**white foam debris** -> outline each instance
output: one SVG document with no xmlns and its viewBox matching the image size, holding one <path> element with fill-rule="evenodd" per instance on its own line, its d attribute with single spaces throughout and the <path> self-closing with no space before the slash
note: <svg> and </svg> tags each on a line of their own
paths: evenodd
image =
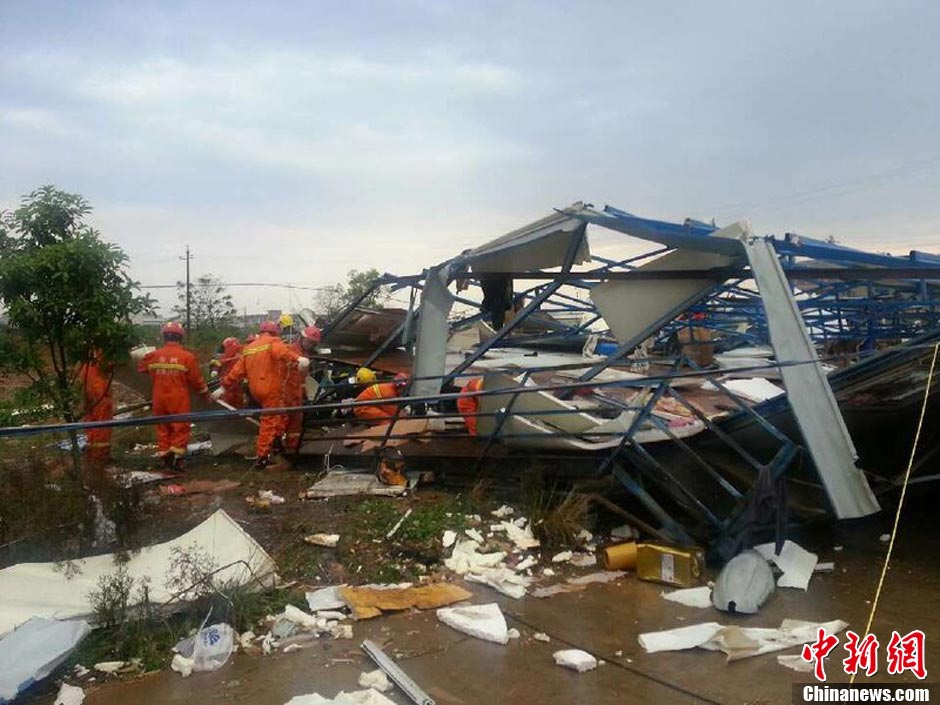
<svg viewBox="0 0 940 705">
<path fill-rule="evenodd" d="M 557 563 L 568 562 L 572 557 L 572 551 L 568 550 L 569 551 L 563 551 L 555 555 L 551 559 L 552 563 Z"/>
<path fill-rule="evenodd" d="M 445 608 L 441 608 L 436 611 L 437 618 L 445 624 L 461 632 L 480 639 L 506 645 L 509 638 L 505 619 L 499 607 L 495 602 L 482 605 L 469 605 Z"/>
<path fill-rule="evenodd" d="M 579 649 L 569 649 L 556 652 L 552 655 L 556 664 L 576 671 L 581 673 L 595 669 L 597 666 L 597 660 L 591 654 Z"/>
<path fill-rule="evenodd" d="M 445 530 L 442 537 L 442 544 L 444 548 L 449 548 L 454 545 L 457 537 L 457 532 L 450 530 Z"/>
</svg>

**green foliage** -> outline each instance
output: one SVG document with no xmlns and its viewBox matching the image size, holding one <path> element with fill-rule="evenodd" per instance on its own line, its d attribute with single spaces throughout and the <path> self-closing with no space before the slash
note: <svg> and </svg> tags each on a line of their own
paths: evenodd
<svg viewBox="0 0 940 705">
<path fill-rule="evenodd" d="M 190 285 L 190 328 L 194 331 L 223 329 L 232 325 L 237 314 L 232 298 L 221 279 L 209 274 L 197 277 Z M 181 321 L 185 321 L 186 311 L 186 287 L 184 282 L 177 281 L 177 294 L 178 304 L 173 307 L 173 312 Z"/>
<path fill-rule="evenodd" d="M 127 257 L 120 248 L 101 239 L 99 233 L 83 222 L 91 207 L 83 197 L 46 186 L 24 197 L 20 208 L 0 214 L 3 232 L 0 237 L 0 302 L 6 309 L 10 323 L 0 333 L 0 359 L 5 369 L 27 375 L 38 398 L 53 405 L 56 412 L 68 422 L 79 418 L 81 401 L 75 385 L 78 364 L 90 359 L 94 350 L 100 350 L 108 361 L 122 359 L 135 342 L 131 316 L 152 310 L 152 300 L 139 294 L 139 286 L 126 274 Z"/>
<path fill-rule="evenodd" d="M 374 281 L 379 278 L 380 274 L 376 268 L 360 271 L 355 269 L 348 271 L 346 284 L 338 283 L 329 286 L 320 291 L 317 297 L 316 303 L 319 314 L 328 319 L 334 316 L 372 287 Z M 367 308 L 375 308 L 381 306 L 388 297 L 389 293 L 388 287 L 383 285 L 378 287 L 363 300 L 360 305 Z"/>
</svg>

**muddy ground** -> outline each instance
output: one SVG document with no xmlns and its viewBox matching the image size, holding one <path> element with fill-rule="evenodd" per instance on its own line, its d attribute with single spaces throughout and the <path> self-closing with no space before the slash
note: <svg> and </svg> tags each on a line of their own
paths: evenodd
<svg viewBox="0 0 940 705">
<path fill-rule="evenodd" d="M 293 696 L 316 691 L 325 696 L 357 689 L 357 675 L 371 666 L 358 647 L 363 637 L 377 640 L 438 703 L 617 703 L 647 700 L 655 702 L 788 703 L 791 682 L 809 682 L 811 676 L 788 671 L 770 654 L 728 664 L 722 654 L 697 651 L 646 655 L 638 645 L 637 634 L 707 621 L 776 627 L 785 617 L 821 621 L 844 619 L 857 631 L 863 631 L 886 546 L 878 537 L 891 527 L 887 516 L 841 526 L 817 525 L 791 537 L 836 565 L 835 572 L 815 575 L 807 592 L 779 589 L 758 615 L 742 618 L 678 605 L 661 599 L 662 586 L 637 580 L 633 573 L 610 585 L 593 584 L 582 592 L 514 601 L 488 588 L 463 582 L 442 569 L 441 531 L 468 526 L 474 513 L 484 515 L 507 499 L 523 514 L 546 510 L 544 496 L 523 485 L 495 490 L 484 481 L 461 491 L 429 483 L 403 499 L 362 497 L 303 502 L 298 496 L 322 470 L 316 462 L 282 474 L 250 473 L 247 460 L 196 457 L 180 484 L 197 480 L 238 482 L 236 487 L 181 496 L 164 496 L 156 484 L 118 493 L 106 503 L 129 516 L 122 539 L 128 548 L 175 537 L 223 507 L 274 557 L 283 580 L 293 584 L 285 601 L 297 601 L 306 587 L 340 583 L 419 581 L 427 576 L 459 582 L 474 593 L 474 603 L 497 602 L 522 637 L 503 647 L 467 637 L 437 622 L 433 612 L 412 611 L 354 623 L 353 641 L 325 638 L 295 653 L 266 656 L 239 653 L 218 672 L 183 678 L 165 668 L 170 653 L 162 642 L 143 670 L 118 679 L 81 680 L 89 704 L 223 702 L 281 705 Z M 940 631 L 940 568 L 933 496 L 910 497 L 873 630 L 885 645 L 893 630 L 923 629 L 927 634 L 927 668 L 931 674 Z M 79 526 L 70 542 L 32 537 L 2 548 L 3 565 L 27 559 L 57 560 L 89 551 Z M 150 441 L 148 432 L 126 432 L 119 442 L 121 467 L 143 469 L 154 465 L 150 449 L 133 447 Z M 582 648 L 605 662 L 595 671 L 580 675 L 555 666 L 551 654 L 561 648 Z M 5 450 L 4 457 L 42 453 L 67 486 L 60 451 L 35 444 Z M 600 536 L 619 519 L 593 511 L 564 519 L 584 523 Z M 343 537 L 335 550 L 309 545 L 302 538 L 314 532 L 338 533 Z M 245 501 L 260 490 L 274 490 L 286 503 L 261 509 Z M 58 685 L 53 679 L 30 700 L 51 704 Z M 563 576 L 597 571 L 565 566 L 556 577 L 539 579 L 540 586 L 558 582 Z M 842 646 L 828 664 L 831 681 L 841 681 Z M 106 660 L 108 645 L 99 642 L 78 657 Z M 414 511 L 393 540 L 384 540 L 385 533 L 410 508 Z M 913 676 L 888 677 L 883 662 L 876 681 L 914 681 Z M 550 644 L 532 639 L 536 631 L 550 635 Z M 561 540 L 542 554 L 546 565 Z M 407 702 L 399 690 L 390 694 L 397 703 Z"/>
</svg>

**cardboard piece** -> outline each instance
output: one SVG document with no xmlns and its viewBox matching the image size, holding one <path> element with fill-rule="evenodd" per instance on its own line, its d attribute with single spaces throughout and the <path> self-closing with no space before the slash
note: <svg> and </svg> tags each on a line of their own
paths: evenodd
<svg viewBox="0 0 940 705">
<path fill-rule="evenodd" d="M 338 588 L 338 593 L 350 609 L 355 619 L 367 619 L 381 615 L 383 611 L 397 611 L 414 608 L 423 609 L 433 609 L 471 598 L 471 593 L 456 585 L 449 583 L 434 583 L 417 587 L 397 588 L 355 587 L 345 586 Z"/>
</svg>

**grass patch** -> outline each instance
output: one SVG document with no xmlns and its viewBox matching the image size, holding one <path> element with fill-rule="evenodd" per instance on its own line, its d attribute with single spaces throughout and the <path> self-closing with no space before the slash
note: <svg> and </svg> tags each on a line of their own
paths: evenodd
<svg viewBox="0 0 940 705">
<path fill-rule="evenodd" d="M 543 547 L 548 549 L 570 546 L 581 530 L 589 528 L 592 523 L 591 507 L 590 500 L 584 495 L 571 488 L 561 488 L 556 484 L 547 487 L 542 473 L 536 468 L 525 475 L 522 488 L 523 506 L 535 536 L 542 542 Z"/>
</svg>

